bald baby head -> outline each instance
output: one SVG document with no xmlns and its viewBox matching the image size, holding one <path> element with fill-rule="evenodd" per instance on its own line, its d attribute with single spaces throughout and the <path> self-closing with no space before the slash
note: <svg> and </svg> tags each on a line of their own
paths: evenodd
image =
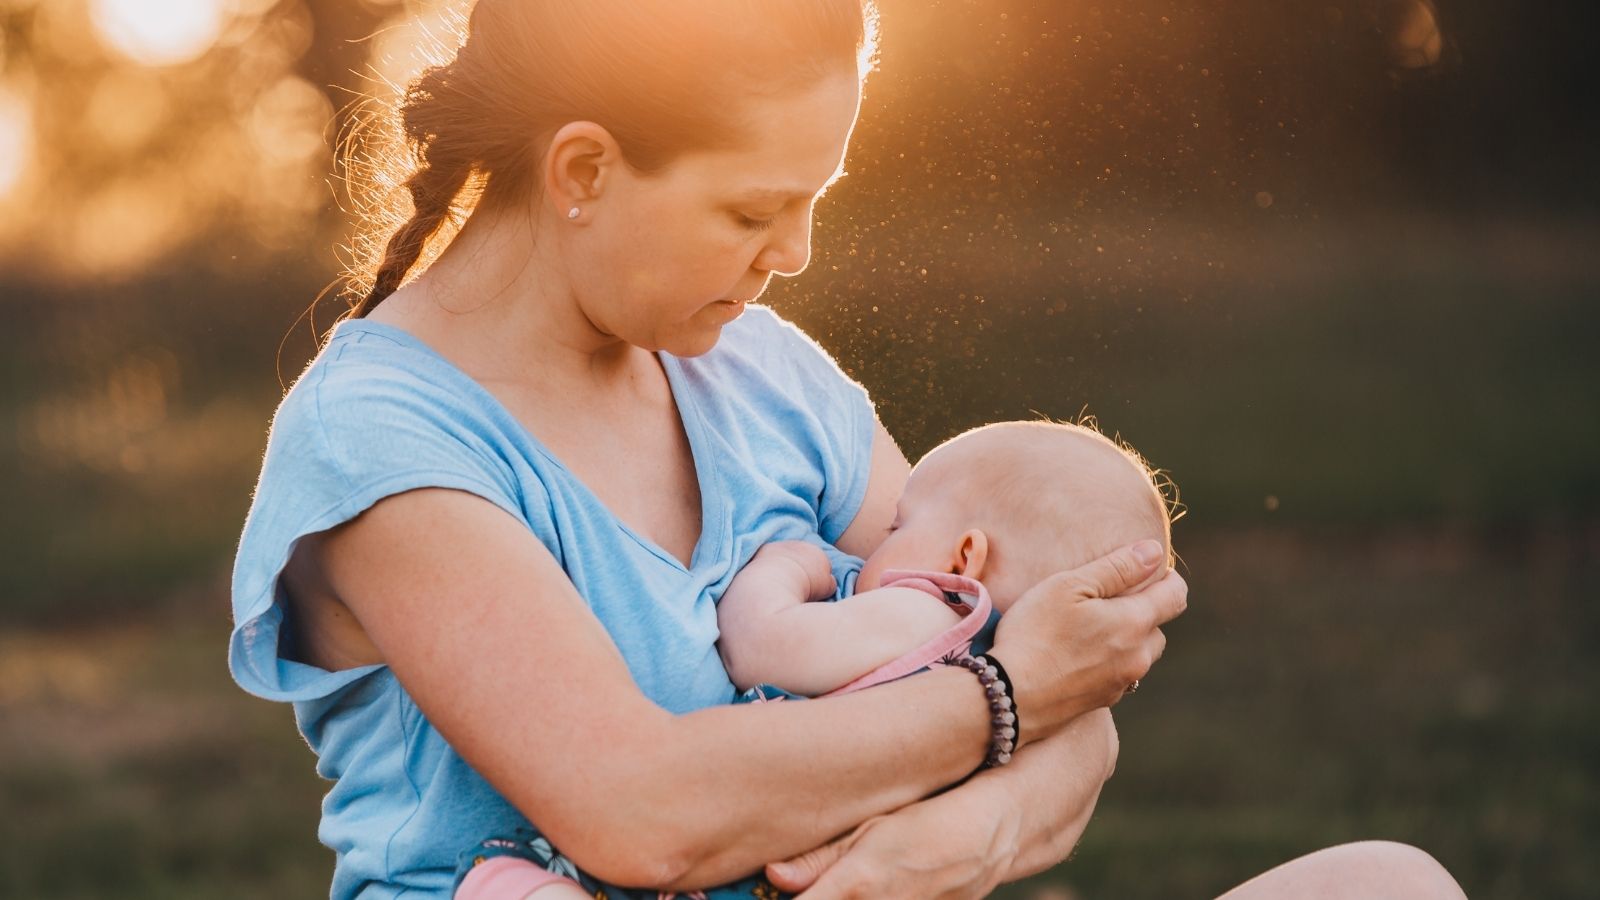
<svg viewBox="0 0 1600 900">
<path fill-rule="evenodd" d="M 980 576 L 1002 607 L 1049 575 L 1076 567 L 1123 546 L 1147 539 L 1158 540 L 1171 557 L 1170 517 L 1154 471 L 1138 456 L 1088 426 L 1040 421 L 998 423 L 971 430 L 935 448 L 920 461 L 906 492 L 934 492 L 949 522 L 983 533 L 987 546 Z"/>
</svg>

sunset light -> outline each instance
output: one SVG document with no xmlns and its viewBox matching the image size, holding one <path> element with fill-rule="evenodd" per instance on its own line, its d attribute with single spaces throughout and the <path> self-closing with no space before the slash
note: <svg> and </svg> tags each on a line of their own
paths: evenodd
<svg viewBox="0 0 1600 900">
<path fill-rule="evenodd" d="M 153 66 L 173 65 L 190 61 L 204 54 L 217 39 L 225 23 L 221 0 L 91 0 L 90 11 L 95 28 L 106 45 L 138 63 Z"/>
</svg>

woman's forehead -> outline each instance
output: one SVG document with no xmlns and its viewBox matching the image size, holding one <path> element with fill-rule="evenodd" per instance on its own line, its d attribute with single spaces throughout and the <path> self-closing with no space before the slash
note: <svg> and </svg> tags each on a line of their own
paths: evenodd
<svg viewBox="0 0 1600 900">
<path fill-rule="evenodd" d="M 752 202 L 808 199 L 821 193 L 843 176 L 844 159 L 859 104 L 859 82 L 852 78 L 837 76 L 824 78 L 806 87 L 774 95 L 753 96 L 740 112 L 739 139 L 734 146 L 702 154 L 699 163 L 703 175 L 718 185 L 719 189 Z"/>
</svg>

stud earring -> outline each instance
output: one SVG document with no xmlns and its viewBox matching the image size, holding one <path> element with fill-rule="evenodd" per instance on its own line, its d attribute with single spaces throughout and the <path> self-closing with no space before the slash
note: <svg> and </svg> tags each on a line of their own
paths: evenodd
<svg viewBox="0 0 1600 900">
<path fill-rule="evenodd" d="M 567 215 L 569 220 L 576 220 L 580 215 L 580 208 L 575 206 L 570 209 Z"/>
</svg>

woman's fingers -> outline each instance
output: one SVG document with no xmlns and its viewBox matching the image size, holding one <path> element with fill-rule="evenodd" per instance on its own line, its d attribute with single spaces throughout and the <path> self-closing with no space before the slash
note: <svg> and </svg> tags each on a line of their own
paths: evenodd
<svg viewBox="0 0 1600 900">
<path fill-rule="evenodd" d="M 1181 576 L 1165 567 L 1165 550 L 1154 541 L 1128 546 L 1079 568 L 1050 577 L 1016 601 L 1001 620 L 994 649 L 1010 670 L 1017 705 L 1024 720 L 1039 724 L 1032 737 L 1047 736 L 1059 725 L 1094 707 L 1114 705 L 1133 682 L 1144 677 L 1164 651 L 1167 640 L 1159 629 L 1187 609 L 1187 585 Z"/>
<path fill-rule="evenodd" d="M 1133 686 L 1146 677 L 1156 661 L 1161 657 L 1166 646 L 1166 638 L 1160 630 L 1156 629 L 1146 639 L 1140 649 L 1126 659 L 1126 665 L 1120 677 L 1120 684 L 1112 686 L 1112 691 L 1108 699 L 1107 706 L 1113 706 L 1131 692 Z"/>
<path fill-rule="evenodd" d="M 1181 615 L 1187 609 L 1187 583 L 1175 570 L 1169 569 L 1163 578 L 1140 592 L 1121 599 L 1142 604 L 1147 609 L 1154 627 L 1166 624 Z"/>
<path fill-rule="evenodd" d="M 798 893 L 811 887 L 823 874 L 835 864 L 848 848 L 852 835 L 834 840 L 794 858 L 767 865 L 765 874 L 774 886 L 787 893 Z"/>
<path fill-rule="evenodd" d="M 1146 540 L 1118 550 L 1060 576 L 1072 581 L 1082 597 L 1108 598 L 1124 594 L 1144 582 L 1164 564 L 1165 558 L 1161 544 L 1153 540 Z"/>
<path fill-rule="evenodd" d="M 995 816 L 980 813 L 952 818 L 948 810 L 924 801 L 869 820 L 845 838 L 819 850 L 837 849 L 843 855 L 833 856 L 812 883 L 795 900 L 973 900 L 987 896 L 1002 874 L 1004 863 L 991 857 L 1000 845 Z M 774 879 L 775 886 L 785 887 Z"/>
</svg>

